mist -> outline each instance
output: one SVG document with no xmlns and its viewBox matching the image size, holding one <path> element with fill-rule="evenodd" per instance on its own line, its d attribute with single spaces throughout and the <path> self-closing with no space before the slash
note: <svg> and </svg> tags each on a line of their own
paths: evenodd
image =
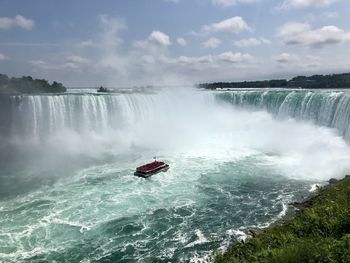
<svg viewBox="0 0 350 263">
<path fill-rule="evenodd" d="M 155 156 L 168 159 L 177 158 L 202 158 L 220 163 L 229 162 L 236 162 L 253 156 L 258 157 L 259 161 L 271 167 L 282 176 L 303 180 L 323 181 L 332 177 L 341 177 L 350 167 L 347 161 L 350 156 L 350 148 L 335 130 L 292 119 L 278 120 L 268 113 L 263 111 L 242 110 L 216 98 L 215 93 L 186 88 L 166 88 L 146 93 L 140 93 L 105 95 L 92 95 L 32 96 L 24 97 L 13 115 L 10 134 L 3 142 L 12 154 L 6 165 L 17 171 L 26 171 L 35 178 L 45 182 L 71 175 L 74 171 L 84 167 L 118 161 L 122 158 L 134 160 L 134 166 L 149 161 Z"/>
<path fill-rule="evenodd" d="M 312 121 L 301 121 L 287 117 L 278 119 L 266 111 L 235 106 L 218 96 L 216 92 L 177 87 L 173 88 L 153 89 L 146 92 L 136 92 L 105 94 L 90 93 L 87 89 L 82 93 L 70 93 L 59 95 L 12 96 L 0 108 L 7 104 L 6 125 L 1 127 L 0 215 L 4 240 L 16 252 L 0 253 L 1 260 L 18 262 L 35 260 L 52 261 L 59 257 L 71 259 L 71 250 L 75 252 L 80 261 L 86 258 L 97 261 L 102 258 L 118 260 L 122 254 L 133 262 L 136 257 L 144 262 L 152 261 L 154 257 L 171 258 L 210 258 L 212 254 L 211 246 L 217 249 L 227 246 L 229 240 L 241 238 L 241 234 L 254 227 L 265 227 L 282 217 L 287 212 L 287 204 L 301 199 L 316 184 L 322 184 L 332 177 L 339 178 L 349 171 L 350 148 L 337 130 L 315 125 Z M 169 171 L 144 179 L 133 175 L 136 167 L 151 161 L 154 156 L 170 165 Z M 145 246 L 145 250 L 139 250 L 140 242 Z M 125 252 L 126 247 L 131 248 L 132 252 Z"/>
</svg>

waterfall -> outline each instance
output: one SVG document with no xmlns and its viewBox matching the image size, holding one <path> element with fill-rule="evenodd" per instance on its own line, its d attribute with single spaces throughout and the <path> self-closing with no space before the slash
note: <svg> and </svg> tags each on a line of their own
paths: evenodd
<svg viewBox="0 0 350 263">
<path fill-rule="evenodd" d="M 342 91 L 276 91 L 270 90 L 265 92 L 255 91 L 243 91 L 223 92 L 217 93 L 216 97 L 221 101 L 225 101 L 242 108 L 257 110 L 265 110 L 272 114 L 277 118 L 287 118 L 291 117 L 297 119 L 311 121 L 318 125 L 335 128 L 342 137 L 348 142 L 350 142 L 350 93 Z"/>
<path fill-rule="evenodd" d="M 2 97 L 0 108 L 1 133 L 22 138 L 35 138 L 39 140 L 49 135 L 62 130 L 71 130 L 78 133 L 89 132 L 98 132 L 102 130 L 120 130 L 130 126 L 136 127 L 142 121 L 155 120 L 159 112 L 184 110 L 189 105 L 193 105 L 193 96 L 187 99 L 192 102 L 181 103 L 186 100 L 186 93 L 174 96 L 174 94 L 169 95 L 165 93 L 159 94 L 112 94 L 108 95 L 88 94 L 44 95 Z M 346 141 L 350 143 L 350 93 L 342 91 L 279 91 L 270 90 L 266 91 L 250 91 L 216 92 L 198 92 L 194 95 L 201 99 L 206 99 L 205 103 L 209 103 L 214 99 L 221 104 L 226 101 L 240 108 L 255 110 L 264 110 L 270 113 L 278 119 L 289 118 L 311 121 L 318 125 L 335 128 Z"/>
<path fill-rule="evenodd" d="M 348 162 L 348 146 L 336 131 L 349 142 L 349 109 L 350 105 L 349 94 L 345 92 L 305 91 L 273 91 L 253 92 L 249 91 L 223 92 L 202 91 L 193 89 L 165 89 L 152 93 L 86 94 L 30 95 L 0 97 L 0 165 L 7 177 L 5 169 L 16 176 L 23 171 L 28 171 L 35 176 L 51 174 L 58 177 L 65 173 L 65 169 L 72 170 L 108 160 L 138 160 L 142 163 L 154 156 L 187 156 L 230 161 L 257 155 L 268 155 L 268 159 L 278 159 L 275 165 L 286 174 L 300 178 L 306 174 L 316 177 L 321 174 L 327 177 L 336 175 L 335 170 L 344 175 Z M 293 119 L 307 120 L 315 123 L 299 122 Z M 332 130 L 314 124 L 337 128 Z M 322 159 L 324 165 L 313 165 Z M 332 167 L 336 161 L 339 165 Z"/>
<path fill-rule="evenodd" d="M 89 132 L 98 134 L 104 131 L 109 131 L 132 130 L 140 127 L 141 123 L 145 123 L 149 122 L 160 124 L 160 118 L 166 122 L 169 121 L 166 114 L 170 114 L 177 119 L 180 111 L 185 113 L 185 109 L 196 104 L 193 100 L 193 96 L 187 97 L 195 92 L 198 104 L 201 98 L 207 100 L 199 105 L 207 105 L 207 102 L 214 102 L 215 98 L 210 94 L 193 91 L 192 92 L 186 91 L 182 95 L 181 91 L 162 91 L 157 93 L 107 94 L 109 95 L 88 94 L 34 95 L 12 96 L 1 98 L 8 103 L 0 105 L 1 110 L 8 113 L 0 115 L 0 123 L 6 123 L 3 133 L 7 133 L 11 137 L 33 139 L 40 141 L 55 133 L 66 130 L 73 131 L 80 134 Z"/>
<path fill-rule="evenodd" d="M 14 136 L 27 137 L 33 137 L 39 139 L 58 131 L 65 129 L 73 130 L 77 132 L 92 131 L 96 132 L 107 129 L 115 129 L 123 125 L 122 121 L 136 117 L 131 115 L 138 115 L 137 109 L 131 107 L 137 107 L 128 102 L 128 96 L 119 96 L 115 95 L 103 96 L 87 94 L 88 95 L 58 95 L 14 96 L 10 97 L 11 103 L 11 117 L 12 121 L 10 130 L 10 134 Z"/>
</svg>

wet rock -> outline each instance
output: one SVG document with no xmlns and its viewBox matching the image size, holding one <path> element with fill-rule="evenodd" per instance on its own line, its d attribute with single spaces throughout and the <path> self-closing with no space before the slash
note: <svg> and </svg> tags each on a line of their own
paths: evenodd
<svg viewBox="0 0 350 263">
<path fill-rule="evenodd" d="M 287 204 L 290 206 L 296 207 L 294 208 L 300 209 L 304 208 L 303 204 L 299 202 L 294 202 L 292 203 Z"/>
<path fill-rule="evenodd" d="M 328 181 L 330 185 L 331 184 L 334 184 L 338 182 L 338 180 L 334 178 L 332 178 Z"/>
<path fill-rule="evenodd" d="M 249 229 L 249 232 L 253 238 L 257 237 L 258 235 L 264 232 L 264 230 L 260 229 Z"/>
<path fill-rule="evenodd" d="M 287 205 L 289 205 L 294 207 L 300 210 L 311 206 L 312 204 L 312 199 L 308 199 L 302 202 L 294 202 Z"/>
</svg>

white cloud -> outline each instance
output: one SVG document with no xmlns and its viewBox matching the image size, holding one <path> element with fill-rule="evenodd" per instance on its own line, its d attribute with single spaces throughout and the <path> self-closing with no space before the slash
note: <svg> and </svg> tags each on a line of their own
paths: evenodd
<svg viewBox="0 0 350 263">
<path fill-rule="evenodd" d="M 142 59 L 147 62 L 148 65 L 152 64 L 155 65 L 163 65 L 162 68 L 166 68 L 167 66 L 171 66 L 178 71 L 180 69 L 185 71 L 188 70 L 206 70 L 215 68 L 218 69 L 225 67 L 243 68 L 248 66 L 255 67 L 258 62 L 256 58 L 251 55 L 247 53 L 234 53 L 230 51 L 218 54 L 209 54 L 201 56 L 188 56 L 170 57 L 162 55 L 160 56 L 149 55 L 147 56 L 143 56 Z"/>
<path fill-rule="evenodd" d="M 217 56 L 219 60 L 223 61 L 224 62 L 234 63 L 245 62 L 251 62 L 255 59 L 254 58 L 252 55 L 248 54 L 243 54 L 239 52 L 237 53 L 229 52 L 225 52 L 223 53 L 222 53 Z"/>
<path fill-rule="evenodd" d="M 309 55 L 301 57 L 300 56 L 288 53 L 282 53 L 278 55 L 273 57 L 273 60 L 278 63 L 278 67 L 279 67 L 298 70 L 296 69 L 304 69 L 317 68 L 321 66 L 322 64 L 319 57 L 311 56 Z"/>
<path fill-rule="evenodd" d="M 339 0 L 285 0 L 276 8 L 278 9 L 282 9 L 301 8 L 316 7 L 320 7 L 327 6 Z"/>
<path fill-rule="evenodd" d="M 248 47 L 261 45 L 261 41 L 255 38 L 250 38 L 248 39 L 243 39 L 234 41 L 234 45 L 238 47 Z"/>
<path fill-rule="evenodd" d="M 196 66 L 205 64 L 209 64 L 213 62 L 213 56 L 211 55 L 205 55 L 207 56 L 191 57 L 185 56 L 181 56 L 174 60 L 169 60 L 175 62 L 176 64 L 180 64 L 182 66 Z"/>
<path fill-rule="evenodd" d="M 208 32 L 221 32 L 225 31 L 233 33 L 239 33 L 243 31 L 252 31 L 252 30 L 244 20 L 241 16 L 236 16 L 210 25 L 206 25 L 202 27 L 203 31 Z"/>
<path fill-rule="evenodd" d="M 1 53 L 0 54 L 0 61 L 6 60 L 9 59 L 7 56 Z"/>
<path fill-rule="evenodd" d="M 125 22 L 121 19 L 108 16 L 109 15 L 102 14 L 97 17 L 99 25 L 101 29 L 99 42 L 102 43 L 105 49 L 111 49 L 116 48 L 121 45 L 123 41 L 122 40 L 119 35 L 121 31 L 127 29 Z M 89 43 L 93 45 L 93 42 Z"/>
<path fill-rule="evenodd" d="M 94 40 L 93 42 L 90 38 L 89 40 L 82 41 L 76 45 L 79 47 L 91 47 L 95 46 Z"/>
<path fill-rule="evenodd" d="M 284 64 L 288 64 L 293 63 L 299 60 L 299 58 L 294 55 L 292 55 L 288 53 L 282 53 L 277 56 L 273 57 L 274 60 L 279 63 Z"/>
<path fill-rule="evenodd" d="M 221 6 L 226 7 L 232 6 L 240 3 L 251 3 L 259 1 L 260 0 L 212 0 L 213 4 Z"/>
<path fill-rule="evenodd" d="M 270 40 L 263 38 L 258 39 L 254 38 L 250 38 L 246 39 L 243 39 L 234 41 L 234 45 L 238 47 L 251 47 L 260 45 L 265 44 L 270 44 L 271 42 Z"/>
<path fill-rule="evenodd" d="M 31 64 L 36 67 L 41 69 L 48 70 L 67 70 L 65 69 L 71 70 L 75 70 L 79 71 L 83 70 L 91 65 L 90 60 L 86 58 L 80 56 L 74 55 L 69 55 L 67 56 L 62 58 L 60 62 L 54 61 L 56 62 L 49 62 L 41 60 L 34 60 L 30 61 Z"/>
<path fill-rule="evenodd" d="M 231 52 L 226 52 L 215 55 L 210 54 L 208 55 L 193 57 L 185 56 L 181 56 L 177 58 L 173 59 L 169 59 L 168 62 L 191 66 L 197 65 L 203 65 L 205 64 L 213 66 L 218 64 L 221 63 L 240 63 L 238 62 L 246 63 L 250 63 L 254 61 L 255 59 L 253 56 L 247 53 L 234 53 L 230 51 Z"/>
<path fill-rule="evenodd" d="M 45 69 L 50 69 L 53 67 L 51 66 L 50 65 L 50 64 L 42 60 L 33 60 L 29 62 L 34 66 L 38 68 Z"/>
<path fill-rule="evenodd" d="M 99 33 L 93 36 L 83 43 L 79 43 L 78 47 L 80 52 L 77 54 L 68 52 L 61 55 L 57 54 L 52 56 L 48 59 L 43 57 L 42 59 L 31 61 L 34 68 L 49 77 L 62 78 L 69 82 L 78 83 L 85 82 L 91 85 L 97 85 L 122 86 L 156 84 L 158 85 L 167 84 L 191 83 L 196 82 L 208 81 L 214 78 L 218 79 L 229 76 L 245 74 L 247 68 L 251 69 L 257 67 L 256 59 L 252 56 L 248 54 L 228 52 L 217 54 L 207 54 L 200 56 L 171 56 L 166 48 L 171 44 L 170 38 L 165 33 L 155 34 L 151 34 L 144 40 L 137 43 L 126 50 L 119 44 L 123 43 L 121 36 L 121 28 L 125 28 L 125 25 L 119 23 L 121 20 L 110 17 L 100 17 L 98 21 L 100 28 Z"/>
<path fill-rule="evenodd" d="M 277 35 L 283 37 L 289 37 L 293 35 L 297 35 L 302 34 L 311 30 L 311 25 L 307 23 L 292 22 L 288 22 L 280 27 L 279 29 L 278 27 L 278 31 Z"/>
<path fill-rule="evenodd" d="M 210 38 L 201 44 L 205 48 L 210 48 L 214 49 L 218 47 L 222 42 L 220 39 L 213 37 L 211 38 Z"/>
<path fill-rule="evenodd" d="M 161 47 L 166 47 L 171 45 L 172 44 L 170 40 L 169 36 L 162 32 L 158 31 L 152 31 L 152 32 L 148 37 L 146 40 L 138 41 L 135 42 L 135 46 L 137 47 L 144 48 Z"/>
<path fill-rule="evenodd" d="M 32 29 L 34 25 L 34 21 L 30 19 L 28 19 L 20 15 L 17 15 L 14 20 L 16 25 L 27 30 L 31 30 Z"/>
<path fill-rule="evenodd" d="M 185 47 L 183 46 L 187 46 L 187 41 L 183 38 L 177 38 L 176 40 L 179 45 Z"/>
<path fill-rule="evenodd" d="M 14 18 L 4 17 L 0 17 L 0 29 L 8 29 L 16 27 L 19 27 L 27 30 L 31 30 L 34 26 L 34 21 L 30 19 L 28 19 L 20 15 L 16 15 Z"/>
<path fill-rule="evenodd" d="M 168 35 L 164 34 L 163 32 L 157 31 L 153 31 L 149 37 L 148 40 L 162 46 L 167 46 L 171 45 L 170 39 Z"/>
<path fill-rule="evenodd" d="M 8 29 L 14 26 L 13 19 L 5 17 L 0 17 L 0 29 Z"/>
<path fill-rule="evenodd" d="M 75 55 L 71 55 L 69 56 L 65 59 L 69 62 L 79 64 L 89 64 L 89 60 L 86 58 L 79 56 Z"/>
<path fill-rule="evenodd" d="M 260 40 L 263 44 L 271 44 L 271 41 L 268 39 L 261 37 Z"/>
<path fill-rule="evenodd" d="M 309 23 L 303 23 L 291 22 L 285 24 L 279 28 L 277 32 L 277 36 L 281 37 L 284 43 L 291 46 L 296 45 L 308 47 L 313 48 L 323 48 L 323 47 L 342 43 L 350 41 L 350 32 L 347 32 L 337 27 L 332 25 L 321 27 L 322 28 L 313 29 Z"/>
</svg>

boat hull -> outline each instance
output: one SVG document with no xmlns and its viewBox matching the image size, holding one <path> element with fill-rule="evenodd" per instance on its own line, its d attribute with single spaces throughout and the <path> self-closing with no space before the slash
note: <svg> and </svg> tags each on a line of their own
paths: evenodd
<svg viewBox="0 0 350 263">
<path fill-rule="evenodd" d="M 169 170 L 169 165 L 164 165 L 166 166 L 163 166 L 157 169 L 147 172 L 136 171 L 134 174 L 136 176 L 144 178 L 147 178 L 153 175 L 161 172 L 165 172 Z"/>
</svg>

